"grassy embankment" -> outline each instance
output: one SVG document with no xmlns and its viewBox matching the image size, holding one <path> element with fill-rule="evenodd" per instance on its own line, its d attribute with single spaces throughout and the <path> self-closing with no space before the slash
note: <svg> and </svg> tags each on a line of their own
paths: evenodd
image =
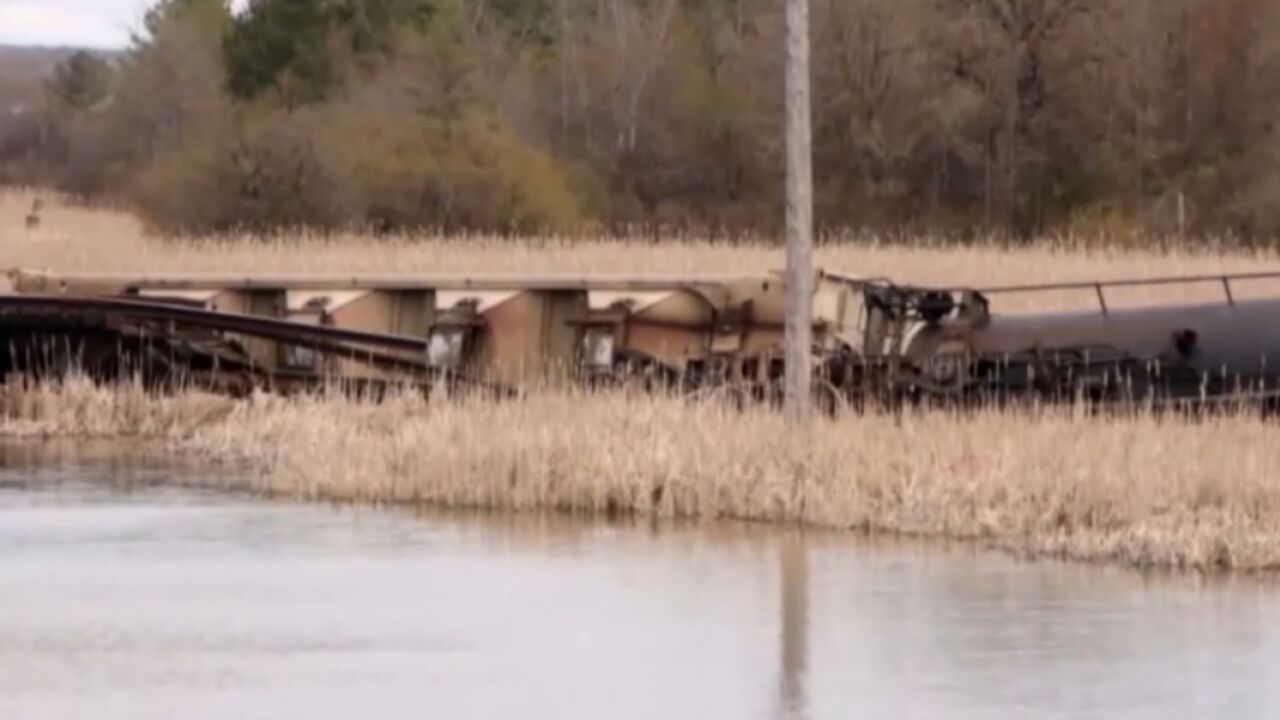
<svg viewBox="0 0 1280 720">
<path fill-rule="evenodd" d="M 251 463 L 256 491 L 317 499 L 417 503 L 456 507 L 745 519 L 981 541 L 1022 553 L 1149 566 L 1256 570 L 1280 567 L 1280 449 L 1274 425 L 1244 414 L 1201 420 L 1179 417 L 1088 418 L 1073 410 L 847 416 L 797 431 L 763 409 L 743 413 L 666 398 L 543 393 L 502 405 L 465 400 L 428 406 L 409 396 L 374 406 L 342 398 L 281 399 L 263 396 L 243 403 L 198 394 L 156 399 L 134 388 L 101 389 L 74 382 L 60 387 L 9 387 L 0 392 L 0 434 L 26 436 L 152 437 L 166 440 L 183 453 Z M 387 242 L 366 238 L 272 242 L 230 241 L 213 246 L 145 239 L 130 217 L 55 207 L 35 234 L 20 229 L 21 198 L 0 199 L 0 265 L 70 270 L 327 271 L 758 271 L 773 267 L 777 253 L 764 247 L 731 248 L 692 241 L 659 247 L 636 243 L 502 243 L 480 239 Z M 1279 265 L 1271 254 L 1088 252 L 1056 246 L 1010 251 L 990 247 L 901 249 L 862 243 L 826 248 L 821 261 L 832 267 L 923 282 L 1004 282 L 1254 269 Z M 1039 300 L 1051 304 L 1085 302 L 1064 296 Z"/>
</svg>

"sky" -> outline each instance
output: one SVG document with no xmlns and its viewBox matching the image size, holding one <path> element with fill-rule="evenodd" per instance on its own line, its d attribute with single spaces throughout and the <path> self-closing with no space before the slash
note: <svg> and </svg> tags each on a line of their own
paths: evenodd
<svg viewBox="0 0 1280 720">
<path fill-rule="evenodd" d="M 0 0 L 0 44 L 27 45 L 63 45 L 99 48 L 121 48 L 127 44 L 132 30 L 138 27 L 146 9 L 153 0 Z"/>
</svg>

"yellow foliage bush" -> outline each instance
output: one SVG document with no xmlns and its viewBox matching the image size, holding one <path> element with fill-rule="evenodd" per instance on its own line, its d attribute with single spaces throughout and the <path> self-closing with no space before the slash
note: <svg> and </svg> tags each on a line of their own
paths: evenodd
<svg viewBox="0 0 1280 720">
<path fill-rule="evenodd" d="M 416 116 L 303 110 L 244 119 L 236 128 L 194 134 L 137 172 L 132 182 L 132 199 L 153 226 L 166 232 L 203 234 L 241 230 L 266 233 L 303 226 L 325 231 L 371 226 L 389 232 L 424 228 L 522 234 L 559 233 L 582 229 L 586 222 L 567 172 L 549 155 L 523 143 L 511 133 L 477 115 L 451 124 Z"/>
<path fill-rule="evenodd" d="M 471 116 L 454 123 L 417 117 L 385 116 L 353 113 L 331 124 L 326 144 L 356 189 L 368 223 L 384 229 L 431 227 L 444 231 L 465 230 L 504 233 L 555 233 L 579 229 L 585 221 L 577 198 L 570 186 L 569 174 L 548 154 L 527 145 L 483 116 Z"/>
</svg>

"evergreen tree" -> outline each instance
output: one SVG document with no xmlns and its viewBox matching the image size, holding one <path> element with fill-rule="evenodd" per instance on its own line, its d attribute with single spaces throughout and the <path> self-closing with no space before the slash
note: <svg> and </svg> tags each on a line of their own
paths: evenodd
<svg viewBox="0 0 1280 720">
<path fill-rule="evenodd" d="M 435 5 L 429 0 L 256 0 L 233 23 L 225 44 L 230 90 L 238 99 L 253 99 L 267 89 L 276 89 L 287 106 L 320 102 L 331 97 L 340 86 L 342 57 L 345 53 L 360 57 L 387 55 L 392 50 L 395 32 L 424 29 L 433 13 Z"/>
<path fill-rule="evenodd" d="M 70 109 L 78 111 L 87 110 L 109 95 L 112 78 L 112 69 L 107 62 L 87 51 L 78 51 L 56 66 L 49 84 L 50 93 Z"/>
</svg>

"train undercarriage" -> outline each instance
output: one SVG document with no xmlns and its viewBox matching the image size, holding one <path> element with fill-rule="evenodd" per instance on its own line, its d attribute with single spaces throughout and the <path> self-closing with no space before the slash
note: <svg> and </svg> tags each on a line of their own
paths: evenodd
<svg viewBox="0 0 1280 720">
<path fill-rule="evenodd" d="M 192 276 L 147 277 L 60 275 L 14 270 L 0 296 L 0 371 L 8 378 L 39 378 L 78 372 L 103 382 L 135 377 L 156 388 L 193 387 L 240 396 L 257 391 L 304 392 L 336 387 L 371 396 L 399 387 L 511 397 L 532 388 L 571 384 L 725 398 L 742 405 L 779 403 L 783 376 L 784 283 L 777 276 L 664 278 L 592 277 L 260 277 Z M 1243 299 L 1235 289 L 1242 283 L 1280 278 L 1280 273 L 994 288 L 923 288 L 821 271 L 813 299 L 815 400 L 826 411 L 921 404 L 968 407 L 1024 403 L 1075 403 L 1117 407 L 1201 407 L 1245 403 L 1273 406 L 1280 390 L 1280 295 Z M 1222 300 L 1120 308 L 1108 302 L 1108 292 L 1132 287 L 1185 287 L 1220 283 Z M 996 313 L 992 301 L 1012 294 L 1075 290 L 1096 296 L 1096 307 L 1068 312 Z"/>
</svg>

